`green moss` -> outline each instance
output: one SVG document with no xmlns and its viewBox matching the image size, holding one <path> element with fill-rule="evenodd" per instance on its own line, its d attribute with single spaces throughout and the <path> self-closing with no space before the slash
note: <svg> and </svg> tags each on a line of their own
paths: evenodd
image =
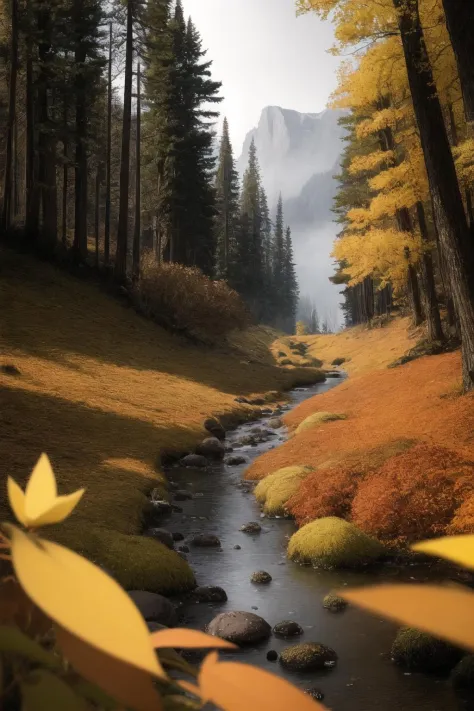
<svg viewBox="0 0 474 711">
<path fill-rule="evenodd" d="M 448 673 L 459 662 L 463 655 L 461 650 L 446 642 L 433 637 L 427 633 L 411 628 L 402 628 L 398 633 L 392 647 L 391 653 L 394 662 L 408 670 L 414 672 L 437 673 Z"/>
<path fill-rule="evenodd" d="M 302 480 L 306 478 L 312 470 L 309 466 L 291 466 L 280 469 L 261 480 L 255 489 L 254 493 L 259 503 L 263 505 L 263 509 L 266 514 L 270 516 L 285 515 L 286 511 L 286 505 L 290 498 L 295 494 L 299 487 Z"/>
<path fill-rule="evenodd" d="M 474 655 L 472 654 L 463 658 L 455 667 L 452 671 L 451 678 L 452 683 L 455 688 L 474 689 Z"/>
<path fill-rule="evenodd" d="M 306 418 L 299 425 L 296 430 L 296 435 L 302 432 L 327 422 L 347 419 L 347 416 L 343 414 L 338 414 L 326 412 L 316 412 Z"/>
<path fill-rule="evenodd" d="M 172 550 L 150 537 L 123 534 L 104 528 L 92 527 L 83 531 L 80 540 L 68 540 L 68 535 L 56 536 L 61 542 L 87 558 L 96 564 L 108 569 L 125 589 L 143 590 L 165 594 L 175 594 L 189 590 L 195 587 L 194 575 L 187 562 Z"/>
<path fill-rule="evenodd" d="M 347 601 L 331 592 L 324 597 L 323 602 L 323 607 L 333 612 L 338 612 L 344 610 L 347 606 Z"/>
<path fill-rule="evenodd" d="M 283 666 L 296 671 L 307 671 L 320 669 L 324 669 L 327 663 L 335 663 L 338 658 L 336 653 L 332 649 L 321 644 L 311 643 L 302 643 L 287 648 L 283 650 L 280 656 L 280 662 Z"/>
<path fill-rule="evenodd" d="M 298 562 L 324 568 L 331 568 L 360 567 L 381 557 L 384 552 L 384 548 L 380 542 L 364 533 L 354 525 L 336 517 L 325 517 L 305 525 L 291 537 L 288 547 L 288 554 L 289 558 Z"/>
</svg>

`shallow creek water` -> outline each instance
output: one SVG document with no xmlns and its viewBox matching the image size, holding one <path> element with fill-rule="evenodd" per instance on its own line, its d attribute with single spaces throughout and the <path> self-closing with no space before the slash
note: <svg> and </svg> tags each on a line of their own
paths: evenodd
<svg viewBox="0 0 474 711">
<path fill-rule="evenodd" d="M 184 513 L 174 515 L 166 527 L 173 532 L 182 532 L 187 540 L 196 533 L 213 533 L 221 540 L 222 550 L 192 548 L 187 556 L 199 585 L 218 585 L 225 589 L 229 600 L 225 603 L 202 604 L 185 602 L 181 625 L 201 630 L 218 613 L 232 610 L 251 611 L 263 617 L 272 627 L 281 620 L 294 619 L 304 628 L 304 635 L 293 641 L 272 637 L 266 642 L 224 656 L 258 666 L 284 677 L 301 688 L 318 687 L 325 693 L 324 705 L 335 711 L 452 711 L 474 709 L 474 700 L 455 696 L 447 680 L 418 674 L 407 674 L 390 662 L 390 649 L 397 627 L 390 622 L 351 607 L 337 615 L 322 608 L 322 599 L 329 591 L 343 587 L 391 580 L 400 582 L 443 580 L 442 573 L 426 566 L 385 567 L 368 572 L 323 571 L 297 565 L 286 559 L 287 538 L 296 530 L 291 520 L 261 518 L 259 507 L 252 494 L 241 487 L 242 474 L 248 463 L 270 448 L 282 443 L 286 435 L 284 427 L 270 441 L 257 446 L 239 447 L 235 452 L 246 456 L 249 462 L 236 468 L 218 463 L 206 472 L 175 467 L 168 470 L 168 478 L 194 494 L 194 499 L 180 503 Z M 279 652 L 286 646 L 303 641 L 312 641 L 327 644 L 336 650 L 340 660 L 335 667 L 321 672 L 293 673 L 283 670 L 279 664 L 267 661 L 266 654 L 271 649 Z M 291 406 L 336 386 L 341 380 L 329 379 L 325 383 L 291 392 Z M 243 425 L 226 437 L 231 446 L 256 426 L 267 427 L 265 418 L 258 422 Z M 268 571 L 274 580 L 268 585 L 255 585 L 250 582 L 251 573 L 258 570 Z M 263 532 L 254 536 L 239 532 L 240 527 L 250 521 L 260 521 Z"/>
</svg>

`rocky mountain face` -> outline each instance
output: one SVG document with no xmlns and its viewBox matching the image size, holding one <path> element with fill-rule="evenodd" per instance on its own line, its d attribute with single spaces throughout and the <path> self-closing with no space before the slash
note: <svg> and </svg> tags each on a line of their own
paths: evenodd
<svg viewBox="0 0 474 711">
<path fill-rule="evenodd" d="M 337 189 L 337 183 L 333 176 L 338 172 L 342 147 L 343 128 L 337 123 L 343 111 L 326 110 L 318 114 L 304 113 L 272 106 L 263 109 L 258 125 L 247 134 L 241 155 L 237 162 L 238 173 L 243 176 L 247 162 L 249 145 L 254 138 L 263 182 L 273 212 L 280 192 L 283 197 L 285 222 L 292 228 L 296 264 L 302 294 L 309 296 L 318 303 L 321 317 L 327 316 L 333 321 L 338 320 L 339 289 L 329 283 L 328 278 L 333 272 L 330 254 L 333 242 L 338 230 L 333 222 L 332 201 Z"/>
</svg>

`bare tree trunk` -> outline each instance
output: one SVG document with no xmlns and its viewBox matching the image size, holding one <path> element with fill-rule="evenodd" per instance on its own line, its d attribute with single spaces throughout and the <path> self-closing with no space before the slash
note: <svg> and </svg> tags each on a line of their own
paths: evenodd
<svg viewBox="0 0 474 711">
<path fill-rule="evenodd" d="M 474 27 L 474 5 L 471 0 L 443 0 L 446 21 L 455 56 L 463 95 L 466 118 L 468 122 L 474 122 L 474 53 L 473 49 Z"/>
<path fill-rule="evenodd" d="M 68 164 L 68 142 L 67 138 L 64 138 L 63 147 L 63 156 L 64 160 L 63 167 L 62 201 L 62 243 L 66 248 L 67 244 L 68 214 L 68 179 L 69 175 Z"/>
<path fill-rule="evenodd" d="M 98 164 L 96 169 L 95 192 L 95 204 L 94 227 L 95 251 L 95 265 L 98 270 L 99 267 L 99 249 L 100 227 L 100 196 L 101 174 L 101 166 L 102 165 Z"/>
<path fill-rule="evenodd" d="M 84 261 L 87 257 L 88 248 L 87 241 L 87 204 L 88 182 L 88 166 L 86 141 L 87 137 L 87 90 L 85 78 L 83 73 L 79 68 L 75 75 L 74 85 L 75 93 L 75 201 L 74 228 L 74 243 L 73 247 L 75 258 L 79 261 Z M 86 59 L 86 51 L 82 37 L 78 36 L 74 53 L 74 61 L 76 68 L 83 67 Z M 74 0 L 73 13 L 76 26 L 79 25 L 84 8 L 84 0 Z"/>
<path fill-rule="evenodd" d="M 140 64 L 138 61 L 137 70 L 137 90 L 136 121 L 136 165 L 135 176 L 136 180 L 135 191 L 135 218 L 133 248 L 133 256 L 132 277 L 134 281 L 138 280 L 140 268 L 140 248 L 141 226 L 141 129 L 141 81 Z"/>
<path fill-rule="evenodd" d="M 18 121 L 15 119 L 14 128 L 14 135 L 13 140 L 14 140 L 13 163 L 13 216 L 16 218 L 20 213 L 20 186 L 19 165 L 18 156 L 19 152 L 18 147 Z"/>
<path fill-rule="evenodd" d="M 2 221 L 2 231 L 4 232 L 10 228 L 11 220 L 12 195 L 13 177 L 13 154 L 14 128 L 16 120 L 16 95 L 18 64 L 18 7 L 17 0 L 11 0 L 11 29 L 10 52 L 9 102 L 7 126 L 6 150 L 3 198 Z"/>
<path fill-rule="evenodd" d="M 424 208 L 422 203 L 418 202 L 416 206 L 418 222 L 422 238 L 425 248 L 421 257 L 420 264 L 421 279 L 423 284 L 422 295 L 427 324 L 427 332 L 428 340 L 433 341 L 444 341 L 444 336 L 442 328 L 438 302 L 436 292 L 432 257 L 428 246 L 430 242 L 427 223 Z"/>
<path fill-rule="evenodd" d="M 463 375 L 464 391 L 474 388 L 474 250 L 467 222 L 453 158 L 423 34 L 419 13 L 418 0 L 392 0 L 397 11 L 411 93 L 427 170 L 435 218 L 451 291 L 459 321 L 462 341 Z"/>
<path fill-rule="evenodd" d="M 107 138 L 106 161 L 106 184 L 104 230 L 104 261 L 105 267 L 108 267 L 110 259 L 110 233 L 111 211 L 111 172 L 112 118 L 112 21 L 109 24 L 109 44 L 108 67 L 108 85 L 107 108 Z"/>
<path fill-rule="evenodd" d="M 37 176 L 37 159 L 35 154 L 36 142 L 36 131 L 35 90 L 33 78 L 33 29 L 31 0 L 27 0 L 26 10 L 27 16 L 26 49 L 26 149 L 25 156 L 26 216 L 25 220 L 27 236 L 30 242 L 36 241 L 38 235 L 39 217 L 39 192 Z"/>
<path fill-rule="evenodd" d="M 409 300 L 412 313 L 413 326 L 418 326 L 424 321 L 419 287 L 417 271 L 415 267 L 410 260 L 410 250 L 408 246 L 405 246 L 404 251 L 407 264 L 407 287 Z M 405 208 L 397 210 L 396 216 L 399 229 L 401 233 L 407 233 L 411 234 L 413 231 L 413 225 L 409 210 Z"/>
<path fill-rule="evenodd" d="M 128 235 L 129 200 L 130 164 L 131 112 L 133 67 L 133 15 L 132 0 L 127 0 L 127 16 L 126 51 L 123 119 L 122 126 L 122 144 L 120 174 L 119 212 L 117 238 L 117 250 L 115 264 L 115 277 L 118 282 L 124 282 L 126 277 L 126 271 Z"/>
</svg>

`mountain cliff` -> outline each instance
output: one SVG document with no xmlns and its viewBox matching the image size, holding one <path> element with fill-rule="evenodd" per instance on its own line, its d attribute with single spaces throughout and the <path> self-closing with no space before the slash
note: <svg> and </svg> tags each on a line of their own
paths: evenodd
<svg viewBox="0 0 474 711">
<path fill-rule="evenodd" d="M 263 182 L 271 209 L 274 211 L 280 191 L 283 198 L 285 222 L 292 228 L 296 265 L 302 295 L 312 296 L 318 304 L 321 316 L 327 316 L 334 322 L 338 320 L 339 289 L 329 283 L 328 278 L 333 272 L 330 254 L 333 242 L 338 230 L 333 222 L 332 203 L 338 185 L 333 175 L 338 174 L 344 129 L 337 123 L 344 112 L 328 109 L 320 113 L 303 113 L 274 106 L 263 108 L 258 125 L 247 134 L 237 166 L 240 176 L 245 172 L 250 144 L 254 138 Z"/>
</svg>

